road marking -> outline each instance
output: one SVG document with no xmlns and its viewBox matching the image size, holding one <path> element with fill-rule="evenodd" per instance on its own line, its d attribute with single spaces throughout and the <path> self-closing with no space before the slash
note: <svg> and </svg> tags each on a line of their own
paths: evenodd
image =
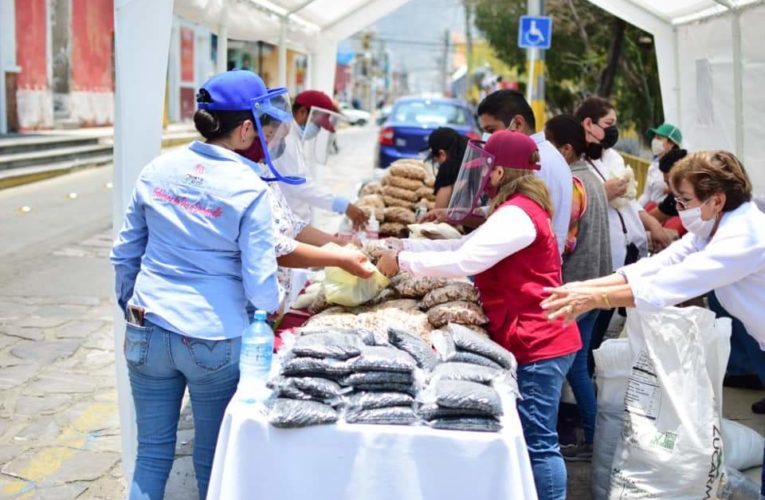
<svg viewBox="0 0 765 500">
<path fill-rule="evenodd" d="M 6 485 L 3 489 L 3 494 L 10 495 L 20 494 L 35 483 L 39 483 L 58 472 L 66 461 L 80 450 L 86 449 L 88 434 L 103 428 L 117 413 L 117 405 L 113 402 L 104 402 L 91 404 L 85 411 L 68 426 L 64 428 L 55 441 L 53 446 L 42 449 L 36 453 L 19 473 L 12 475 L 23 480 Z"/>
</svg>

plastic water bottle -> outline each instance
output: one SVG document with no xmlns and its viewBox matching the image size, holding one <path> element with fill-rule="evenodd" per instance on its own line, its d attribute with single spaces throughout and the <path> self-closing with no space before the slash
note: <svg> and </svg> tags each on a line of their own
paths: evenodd
<svg viewBox="0 0 765 500">
<path fill-rule="evenodd" d="M 380 225 L 373 213 L 371 213 L 366 225 L 366 240 L 379 240 L 379 235 Z"/>
<path fill-rule="evenodd" d="M 239 399 L 247 403 L 262 402 L 268 397 L 268 390 L 266 385 L 270 372 L 273 354 L 274 342 L 274 335 L 270 326 L 266 323 L 267 315 L 265 311 L 259 310 L 254 313 L 254 320 L 244 331 L 242 336 L 239 365 L 240 369 L 240 378 L 238 388 Z"/>
</svg>

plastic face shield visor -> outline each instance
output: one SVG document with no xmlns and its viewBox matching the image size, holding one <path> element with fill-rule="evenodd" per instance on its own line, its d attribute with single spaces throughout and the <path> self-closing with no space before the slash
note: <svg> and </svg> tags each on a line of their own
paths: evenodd
<svg viewBox="0 0 765 500">
<path fill-rule="evenodd" d="M 494 156 L 484 150 L 482 141 L 470 140 L 466 149 L 460 169 L 447 210 L 447 218 L 451 223 L 460 224 L 473 215 L 482 204 L 486 187 L 489 182 L 491 170 L 494 166 Z"/>
<path fill-rule="evenodd" d="M 294 123 L 283 139 L 283 150 L 279 157 L 273 160 L 275 167 L 282 176 L 293 178 L 303 178 L 316 173 L 308 170 L 312 166 L 307 164 L 306 155 L 303 149 L 303 142 L 301 129 Z"/>
<path fill-rule="evenodd" d="M 306 163 L 311 170 L 320 165 L 326 165 L 329 155 L 330 150 L 337 128 L 341 122 L 347 121 L 342 115 L 325 109 L 313 106 L 310 111 L 302 135 L 302 145 Z"/>
<path fill-rule="evenodd" d="M 269 89 L 268 94 L 252 100 L 252 112 L 256 122 L 258 137 L 263 147 L 264 161 L 273 175 L 262 179 L 271 182 L 276 181 L 294 185 L 305 184 L 306 178 L 287 174 L 283 175 L 278 168 L 275 161 L 283 155 L 288 147 L 286 139 L 294 125 L 292 121 L 291 103 L 286 88 Z"/>
</svg>

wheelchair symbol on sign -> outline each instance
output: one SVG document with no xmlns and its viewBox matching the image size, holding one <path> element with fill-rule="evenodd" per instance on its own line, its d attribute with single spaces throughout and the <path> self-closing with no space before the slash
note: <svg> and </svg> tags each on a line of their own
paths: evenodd
<svg viewBox="0 0 765 500">
<path fill-rule="evenodd" d="M 537 25 L 536 20 L 531 20 L 529 30 L 525 33 L 524 40 L 526 44 L 532 46 L 536 46 L 543 45 L 545 41 L 545 37 L 544 35 Z"/>
</svg>

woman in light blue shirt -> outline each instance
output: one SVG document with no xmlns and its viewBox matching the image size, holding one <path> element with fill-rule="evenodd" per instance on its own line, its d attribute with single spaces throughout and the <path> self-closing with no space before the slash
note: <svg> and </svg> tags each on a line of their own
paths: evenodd
<svg viewBox="0 0 765 500">
<path fill-rule="evenodd" d="M 234 152 L 262 139 L 254 109 L 259 106 L 266 108 L 278 97 L 274 91 L 268 91 L 259 76 L 249 71 L 233 71 L 216 75 L 204 84 L 197 97 L 199 109 L 194 116 L 196 128 L 206 140 L 158 157 L 142 169 L 122 228 L 110 257 L 115 268 L 117 299 L 127 318 L 125 351 L 136 414 L 138 437 L 138 452 L 129 498 L 162 499 L 174 458 L 176 433 L 184 391 L 189 388 L 195 428 L 193 459 L 200 497 L 205 499 L 219 427 L 226 407 L 236 389 L 239 376 L 238 365 L 241 333 L 248 323 L 247 304 L 273 313 L 280 302 L 271 208 L 267 186 L 243 157 Z"/>
</svg>

